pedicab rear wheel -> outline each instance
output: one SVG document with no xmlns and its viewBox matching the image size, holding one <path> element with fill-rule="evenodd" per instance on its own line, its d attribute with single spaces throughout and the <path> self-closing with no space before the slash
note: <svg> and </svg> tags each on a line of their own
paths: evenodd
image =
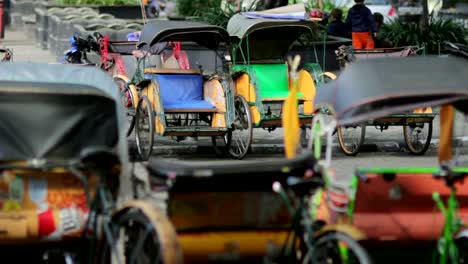
<svg viewBox="0 0 468 264">
<path fill-rule="evenodd" d="M 423 123 L 422 127 L 414 125 L 404 125 L 403 130 L 405 142 L 411 154 L 416 155 L 423 155 L 429 148 L 432 136 L 432 122 L 427 123 Z M 427 128 L 427 132 L 424 132 L 425 128 Z M 424 134 L 426 134 L 426 138 L 424 138 Z"/>
<path fill-rule="evenodd" d="M 228 147 L 228 151 L 231 156 L 237 159 L 241 159 L 245 157 L 250 148 L 251 142 L 252 141 L 253 127 L 249 104 L 242 96 L 236 95 L 234 99 L 235 117 L 234 123 L 232 125 L 232 131 L 230 131 L 224 136 L 224 140 L 227 147 Z"/>
<path fill-rule="evenodd" d="M 336 263 L 340 264 L 344 263 L 348 263 L 371 264 L 372 262 L 366 250 L 355 240 L 346 234 L 339 232 L 330 232 L 316 238 L 313 247 L 313 254 L 309 250 L 302 261 L 303 264 L 315 264 Z M 347 252 L 344 254 L 343 250 Z"/>
<path fill-rule="evenodd" d="M 136 121 L 135 125 L 136 129 L 136 142 L 138 153 L 143 160 L 148 160 L 151 154 L 154 141 L 154 113 L 149 100 L 145 95 L 140 100 L 137 107 L 136 116 Z"/>
<path fill-rule="evenodd" d="M 150 264 L 183 263 L 183 256 L 181 247 L 178 241 L 175 229 L 169 220 L 162 211 L 155 209 L 150 205 L 142 201 L 132 201 L 133 206 L 129 206 L 115 213 L 111 221 L 111 231 L 114 241 L 107 241 L 102 251 L 100 263 L 137 263 Z M 114 254 L 111 254 L 110 247 L 114 248 Z"/>
<path fill-rule="evenodd" d="M 127 137 L 130 136 L 134 128 L 135 124 L 135 108 L 136 110 L 134 91 L 136 91 L 136 87 L 135 89 L 131 89 L 126 85 L 126 81 L 120 77 L 116 76 L 115 78 L 114 76 L 114 81 L 118 84 L 119 88 L 120 96 L 122 104 L 123 105 L 125 109 L 125 113 L 128 124 L 127 131 L 126 133 Z"/>
<path fill-rule="evenodd" d="M 341 126 L 337 127 L 338 138 L 340 146 L 345 155 L 352 156 L 357 155 L 364 141 L 365 135 L 366 126 L 363 124 L 359 125 L 347 126 Z M 359 135 L 352 136 L 355 131 Z"/>
</svg>

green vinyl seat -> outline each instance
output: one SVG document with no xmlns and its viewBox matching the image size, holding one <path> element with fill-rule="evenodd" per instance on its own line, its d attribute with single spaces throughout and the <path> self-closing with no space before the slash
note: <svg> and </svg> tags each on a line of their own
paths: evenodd
<svg viewBox="0 0 468 264">
<path fill-rule="evenodd" d="M 256 76 L 249 76 L 256 79 L 254 81 L 256 88 L 259 92 L 262 99 L 284 100 L 288 97 L 289 93 L 288 70 L 287 64 L 283 63 L 279 64 L 253 64 L 249 65 L 250 69 Z M 299 92 L 297 94 L 298 98 L 303 98 L 303 94 Z"/>
</svg>

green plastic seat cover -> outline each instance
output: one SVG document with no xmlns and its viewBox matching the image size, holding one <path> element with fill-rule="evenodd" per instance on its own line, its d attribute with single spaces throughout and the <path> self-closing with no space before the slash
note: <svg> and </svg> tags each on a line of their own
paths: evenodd
<svg viewBox="0 0 468 264">
<path fill-rule="evenodd" d="M 253 71 L 255 75 L 255 82 L 256 88 L 260 93 L 262 99 L 286 99 L 289 94 L 288 69 L 286 64 L 282 63 L 283 64 L 251 64 L 250 67 L 251 71 Z M 297 97 L 303 97 L 303 94 L 298 92 Z"/>
</svg>

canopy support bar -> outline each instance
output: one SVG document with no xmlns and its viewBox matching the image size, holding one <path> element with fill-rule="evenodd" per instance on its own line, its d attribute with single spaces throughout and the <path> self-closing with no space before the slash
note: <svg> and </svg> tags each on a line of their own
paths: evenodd
<svg viewBox="0 0 468 264">
<path fill-rule="evenodd" d="M 440 165 L 445 161 L 451 160 L 452 156 L 452 142 L 453 138 L 454 116 L 454 109 L 453 105 L 442 105 L 440 113 L 440 141 L 438 153 L 438 158 Z"/>
</svg>

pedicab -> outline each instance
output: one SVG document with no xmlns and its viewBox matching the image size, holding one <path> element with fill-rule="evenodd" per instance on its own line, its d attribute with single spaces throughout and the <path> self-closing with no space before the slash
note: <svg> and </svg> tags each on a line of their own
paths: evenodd
<svg viewBox="0 0 468 264">
<path fill-rule="evenodd" d="M 65 52 L 63 59 L 65 62 L 73 64 L 94 65 L 107 72 L 112 76 L 119 75 L 127 76 L 127 70 L 123 58 L 125 56 L 133 56 L 133 52 L 136 48 L 136 41 L 111 41 L 108 36 L 104 36 L 98 32 L 95 32 L 92 37 L 91 35 L 85 37 L 77 36 L 72 36 L 70 39 L 71 48 Z M 99 63 L 95 64 L 88 59 L 87 53 L 91 51 L 99 55 Z"/>
<path fill-rule="evenodd" d="M 299 41 L 302 36 L 311 36 L 317 25 L 312 21 L 258 18 L 252 19 L 238 13 L 230 19 L 227 28 L 233 43 L 233 76 L 238 100 L 249 109 L 248 114 L 253 121 L 245 131 L 243 137 L 251 141 L 253 127 L 266 129 L 270 132 L 281 126 L 281 120 L 283 111 L 282 105 L 288 94 L 289 84 L 288 68 L 285 62 L 285 57 L 293 44 Z M 303 138 L 307 139 L 307 130 L 314 115 L 314 108 L 313 101 L 317 88 L 324 82 L 324 78 L 334 78 L 333 73 L 323 73 L 318 64 L 309 63 L 310 67 L 305 67 L 299 72 L 298 91 L 298 102 L 299 116 Z"/>
<path fill-rule="evenodd" d="M 357 155 L 364 142 L 367 126 L 373 126 L 382 132 L 393 126 L 402 126 L 404 139 L 409 152 L 414 155 L 422 155 L 429 149 L 432 136 L 433 127 L 432 122 L 436 115 L 429 106 L 429 108 L 411 110 L 404 113 L 398 113 L 372 120 L 368 120 L 360 124 L 353 124 L 349 126 L 342 127 L 338 127 L 337 131 L 340 147 L 345 154 L 351 156 Z M 340 62 L 341 70 L 351 63 L 361 60 L 377 58 L 404 57 L 416 55 L 421 48 L 411 46 L 405 47 L 389 48 L 369 49 L 355 50 L 351 47 L 343 46 L 336 50 L 337 58 Z"/>
<path fill-rule="evenodd" d="M 274 158 L 263 161 L 227 161 L 222 164 L 210 162 L 192 162 L 160 157 L 152 157 L 149 162 L 151 189 L 157 193 L 165 193 L 166 200 L 161 200 L 159 207 L 165 208 L 170 220 L 177 232 L 177 239 L 180 243 L 185 261 L 189 263 L 221 263 L 225 262 L 246 263 L 348 263 L 341 254 L 345 251 L 349 263 L 371 263 L 369 257 L 358 241 L 364 238 L 363 234 L 351 226 L 343 224 L 331 225 L 316 220 L 311 213 L 312 207 L 309 198 L 316 190 L 323 187 L 328 169 L 315 159 L 314 155 L 309 149 L 296 155 L 291 155 L 286 158 Z M 291 114 L 297 109 L 293 98 L 285 106 Z M 287 120 L 289 113 L 283 121 L 290 124 L 297 122 L 297 133 L 299 130 L 299 120 Z M 296 76 L 296 68 L 292 67 L 292 76 Z M 311 173 L 316 177 L 304 178 Z M 285 145 L 290 145 L 287 139 Z"/>
<path fill-rule="evenodd" d="M 214 146 L 216 147 L 216 137 L 224 137 L 223 143 L 231 156 L 240 159 L 246 155 L 250 140 L 242 140 L 236 135 L 240 130 L 247 129 L 250 122 L 250 115 L 245 114 L 247 109 L 240 99 L 234 95 L 232 81 L 228 73 L 229 45 L 229 36 L 223 28 L 202 23 L 181 21 L 154 21 L 146 24 L 143 28 L 137 47 L 140 52 L 140 60 L 136 74 L 132 79 L 125 82 L 132 99 L 136 114 L 134 123 L 137 148 L 141 158 L 146 160 L 150 156 L 153 148 L 155 135 L 171 137 L 178 141 L 184 140 L 188 137 L 211 137 Z M 189 44 L 198 46 L 198 50 L 186 51 L 187 56 L 183 56 L 179 48 Z M 200 51 L 209 52 L 203 55 Z M 171 49 L 174 45 L 176 50 Z"/>
<path fill-rule="evenodd" d="M 159 254 L 167 263 L 177 263 L 177 244 L 173 243 L 160 255 L 161 248 L 168 245 L 155 245 L 157 235 L 170 235 L 171 229 L 165 229 L 163 233 L 155 233 L 154 226 L 163 224 L 164 218 L 155 218 L 156 211 L 147 203 L 133 199 L 136 195 L 131 187 L 135 176 L 131 176 L 128 158 L 128 150 L 123 125 L 124 110 L 120 103 L 120 95 L 111 77 L 93 68 L 70 65 L 65 67 L 60 64 L 39 64 L 10 62 L 0 64 L 1 129 L 0 178 L 0 231 L 1 255 L 2 261 L 28 263 L 24 258 L 33 263 L 43 260 L 56 263 L 110 263 L 111 258 L 122 263 L 145 260 L 153 254 Z"/>
<path fill-rule="evenodd" d="M 0 54 L 2 55 L 1 59 L 2 63 L 4 61 L 11 61 L 13 56 L 13 54 L 11 50 L 7 48 L 0 48 Z"/>
<path fill-rule="evenodd" d="M 468 169 L 458 157 L 452 158 L 452 144 L 454 128 L 454 108 L 466 115 L 468 111 L 468 78 L 465 71 L 468 66 L 468 61 L 451 56 L 445 57 L 422 57 L 378 59 L 357 62 L 345 69 L 338 79 L 328 84 L 318 93 L 315 101 L 317 105 L 327 105 L 335 110 L 337 125 L 348 125 L 379 118 L 415 108 L 441 106 L 440 125 L 439 166 L 423 168 L 405 168 L 397 165 L 393 168 L 357 168 L 350 186 L 350 192 L 355 195 L 345 207 L 332 209 L 337 213 L 341 208 L 341 216 L 366 233 L 371 246 L 376 247 L 385 246 L 409 247 L 430 243 L 436 248 L 432 262 L 437 263 L 465 263 L 468 259 L 468 206 L 468 188 L 462 181 L 468 176 Z M 426 259 L 420 254 L 417 261 L 425 263 L 432 261 L 430 257 Z"/>
</svg>

